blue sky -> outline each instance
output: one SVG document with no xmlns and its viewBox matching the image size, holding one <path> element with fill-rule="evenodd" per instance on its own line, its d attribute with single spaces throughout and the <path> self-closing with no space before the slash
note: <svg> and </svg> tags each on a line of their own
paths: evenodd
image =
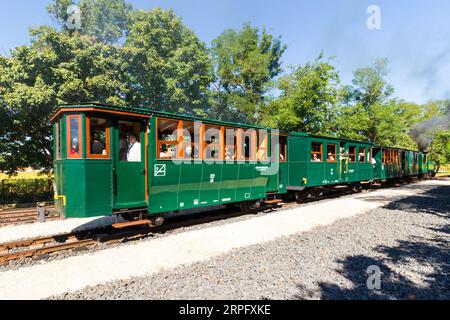
<svg viewBox="0 0 450 320">
<path fill-rule="evenodd" d="M 283 66 L 302 64 L 314 58 L 322 51 L 328 56 L 335 56 L 333 63 L 339 71 L 343 83 L 350 84 L 353 70 L 369 65 L 377 58 L 388 58 L 390 62 L 388 80 L 396 89 L 395 95 L 406 100 L 422 103 L 432 98 L 439 99 L 450 98 L 450 19 L 447 15 L 450 11 L 450 1 L 446 0 L 413 1 L 401 0 L 281 0 L 275 1 L 253 0 L 130 0 L 135 9 L 150 9 L 158 6 L 164 8 L 173 8 L 188 26 L 207 44 L 226 28 L 240 28 L 244 22 L 250 22 L 254 25 L 266 27 L 270 32 L 282 36 L 282 41 L 289 46 L 283 57 Z M 45 8 L 51 0 L 0 0 L 0 54 L 6 54 L 16 46 L 29 43 L 28 27 L 44 24 L 54 25 Z M 381 8 L 381 30 L 369 30 L 366 26 L 366 21 L 369 16 L 366 12 L 367 7 L 373 4 Z"/>
</svg>

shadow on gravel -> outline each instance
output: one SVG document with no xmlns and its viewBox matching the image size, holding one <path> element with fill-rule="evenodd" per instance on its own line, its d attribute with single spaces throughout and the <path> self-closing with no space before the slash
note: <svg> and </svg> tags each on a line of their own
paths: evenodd
<svg viewBox="0 0 450 320">
<path fill-rule="evenodd" d="M 383 207 L 383 208 L 391 210 L 399 210 L 408 212 L 412 213 L 417 212 L 423 212 L 437 215 L 441 217 L 448 217 L 450 212 L 450 201 L 448 201 L 450 196 L 450 186 L 439 186 L 441 187 L 434 188 L 426 192 L 421 195 L 416 196 L 412 196 L 392 202 Z"/>
<path fill-rule="evenodd" d="M 450 299 L 450 223 L 440 228 L 432 227 L 425 227 L 436 234 L 431 238 L 413 236 L 407 241 L 398 241 L 395 247 L 379 246 L 373 249 L 377 258 L 362 255 L 350 256 L 338 261 L 342 267 L 336 271 L 351 283 L 345 287 L 334 283 L 322 282 L 318 284 L 319 290 L 309 290 L 302 285 L 298 286 L 299 292 L 293 299 L 336 299 L 340 300 L 355 299 L 359 300 L 376 299 L 400 300 L 415 299 Z M 413 196 L 390 203 L 383 208 L 393 210 L 400 210 L 410 213 L 426 213 L 450 219 L 450 212 L 449 187 L 444 186 L 433 189 L 420 196 Z M 367 271 L 369 266 L 377 266 L 382 273 L 380 277 L 380 290 L 367 289 L 368 278 L 374 273 Z M 408 271 L 408 277 L 395 273 L 388 265 L 404 266 Z M 419 278 L 422 280 L 414 282 L 410 278 Z M 423 282 L 419 286 L 416 282 Z M 421 266 L 420 272 L 416 269 Z"/>
</svg>

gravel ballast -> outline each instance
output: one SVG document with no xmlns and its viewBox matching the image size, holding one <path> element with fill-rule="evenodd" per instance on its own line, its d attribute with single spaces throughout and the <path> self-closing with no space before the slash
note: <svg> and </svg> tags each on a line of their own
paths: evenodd
<svg viewBox="0 0 450 320">
<path fill-rule="evenodd" d="M 326 226 L 320 226 L 308 231 L 237 249 L 206 261 L 199 262 L 169 270 L 162 270 L 156 274 L 117 281 L 85 288 L 81 290 L 52 297 L 58 299 L 450 299 L 450 247 L 449 243 L 450 187 L 449 183 L 440 186 L 414 185 L 418 192 L 414 195 L 395 200 L 361 215 L 343 219 Z M 379 269 L 382 273 L 380 277 L 380 289 L 367 289 L 369 266 L 371 271 Z M 374 197 L 372 201 L 383 201 Z"/>
</svg>

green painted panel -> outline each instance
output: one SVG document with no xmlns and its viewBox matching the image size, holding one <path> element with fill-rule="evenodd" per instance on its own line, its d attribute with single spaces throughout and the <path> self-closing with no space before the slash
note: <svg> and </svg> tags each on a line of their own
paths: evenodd
<svg viewBox="0 0 450 320">
<path fill-rule="evenodd" d="M 236 185 L 235 193 L 235 197 L 236 201 L 242 201 L 252 199 L 251 188 L 252 190 L 254 171 L 254 165 L 247 163 L 243 163 L 241 162 L 237 164 L 238 174 L 238 179 Z"/>
<path fill-rule="evenodd" d="M 222 167 L 228 164 L 217 164 L 204 164 L 203 169 L 201 182 L 200 189 L 200 205 L 204 206 L 211 205 L 216 205 L 220 204 L 219 196 L 219 192 L 220 184 L 222 177 Z"/>
<path fill-rule="evenodd" d="M 112 201 L 113 187 L 112 164 L 111 160 L 101 160 L 94 159 L 90 160 L 86 160 L 86 174 L 85 178 L 86 188 L 85 187 L 86 193 L 85 201 L 86 207 L 86 214 L 89 216 L 110 215 L 112 211 Z"/>
<path fill-rule="evenodd" d="M 161 160 L 163 161 L 158 161 L 152 166 L 150 171 L 151 175 L 150 181 L 151 181 L 149 196 L 149 206 L 152 213 L 178 210 L 179 206 L 179 202 L 178 195 L 180 183 L 180 175 L 183 165 L 171 161 Z M 189 187 L 193 187 L 191 183 Z"/>
<path fill-rule="evenodd" d="M 234 163 L 235 164 L 225 164 L 222 169 L 222 178 L 219 195 L 221 203 L 227 203 L 231 202 L 236 201 L 236 193 L 235 191 L 237 183 L 238 175 L 238 164 Z"/>
<path fill-rule="evenodd" d="M 181 165 L 181 174 L 179 188 L 179 209 L 186 209 L 193 208 L 199 206 L 200 200 L 200 187 L 202 179 L 203 164 L 199 163 L 186 163 Z"/>
</svg>

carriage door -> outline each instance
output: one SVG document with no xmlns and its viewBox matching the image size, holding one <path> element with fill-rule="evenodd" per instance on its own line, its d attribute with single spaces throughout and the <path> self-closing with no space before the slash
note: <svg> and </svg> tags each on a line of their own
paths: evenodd
<svg viewBox="0 0 450 320">
<path fill-rule="evenodd" d="M 348 180 L 349 169 L 348 166 L 349 161 L 348 152 L 348 144 L 344 141 L 340 141 L 338 153 L 339 157 L 339 176 L 341 181 L 343 182 L 347 182 Z"/>
<path fill-rule="evenodd" d="M 114 184 L 114 195 L 115 201 L 114 205 L 115 209 L 143 207 L 147 206 L 146 198 L 145 177 L 145 154 L 145 127 L 143 123 L 138 121 L 128 121 L 118 120 L 114 138 L 115 144 L 115 160 L 113 172 Z"/>
</svg>

